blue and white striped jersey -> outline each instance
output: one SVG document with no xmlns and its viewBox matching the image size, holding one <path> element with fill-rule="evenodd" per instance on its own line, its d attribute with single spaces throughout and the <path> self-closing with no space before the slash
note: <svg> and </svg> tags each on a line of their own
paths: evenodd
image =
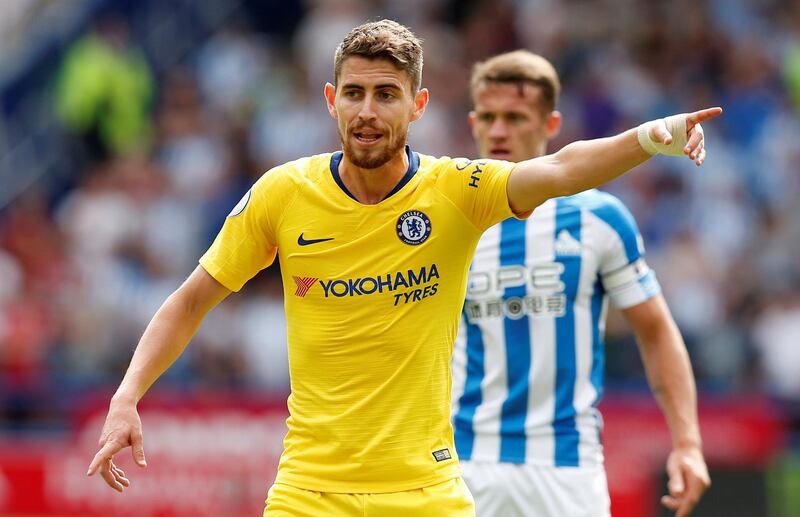
<svg viewBox="0 0 800 517">
<path fill-rule="evenodd" d="M 604 359 L 603 332 L 608 297 L 619 309 L 638 305 L 661 291 L 653 271 L 645 264 L 642 240 L 632 215 L 616 197 L 593 189 L 577 195 L 547 201 L 526 220 L 509 219 L 489 229 L 481 238 L 472 264 L 463 315 L 453 357 L 453 421 L 458 454 L 461 459 L 557 466 L 597 465 L 604 461 L 599 436 L 601 421 L 596 408 L 603 391 Z"/>
</svg>

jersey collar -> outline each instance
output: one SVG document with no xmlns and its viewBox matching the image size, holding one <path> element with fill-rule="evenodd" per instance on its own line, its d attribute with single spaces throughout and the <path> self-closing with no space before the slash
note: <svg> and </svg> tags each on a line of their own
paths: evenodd
<svg viewBox="0 0 800 517">
<path fill-rule="evenodd" d="M 409 163 L 408 168 L 404 176 L 395 186 L 381 201 L 386 200 L 404 187 L 415 175 L 419 167 L 419 155 L 411 150 L 410 146 L 406 144 L 405 149 Z M 358 202 L 358 199 L 347 189 L 342 180 L 338 171 L 340 163 L 343 157 L 343 151 L 338 151 L 332 154 L 330 164 L 330 171 L 335 182 L 344 193 L 354 200 Z"/>
</svg>

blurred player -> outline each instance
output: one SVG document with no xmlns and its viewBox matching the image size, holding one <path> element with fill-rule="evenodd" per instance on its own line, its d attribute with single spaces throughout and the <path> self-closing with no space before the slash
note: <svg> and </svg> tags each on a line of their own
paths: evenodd
<svg viewBox="0 0 800 517">
<path fill-rule="evenodd" d="M 546 200 L 528 220 L 508 219 L 486 231 L 479 242 L 471 268 L 464 314 L 454 356 L 454 421 L 456 444 L 466 481 L 475 498 L 478 517 L 528 515 L 563 517 L 609 515 L 610 505 L 600 442 L 601 420 L 596 408 L 603 391 L 603 329 L 608 298 L 623 312 L 635 334 L 650 383 L 667 419 L 674 446 L 668 461 L 669 493 L 661 502 L 686 516 L 709 485 L 697 419 L 695 386 L 685 345 L 662 296 L 654 272 L 645 264 L 643 243 L 632 215 L 613 195 L 592 189 L 577 195 Z M 468 118 L 481 157 L 519 162 L 544 155 L 548 141 L 560 131 L 561 115 L 555 108 L 561 87 L 556 71 L 546 59 L 524 50 L 499 55 L 474 66 L 470 87 L 475 109 Z M 701 148 L 697 164 L 705 158 Z"/>
<path fill-rule="evenodd" d="M 612 138 L 573 144 L 554 156 L 518 164 L 422 156 L 406 146 L 409 124 L 422 116 L 429 96 L 421 87 L 422 54 L 420 42 L 408 29 L 392 21 L 367 23 L 352 30 L 337 49 L 334 66 L 335 85 L 324 85 L 329 112 L 337 122 L 343 151 L 304 158 L 276 167 L 261 177 L 230 214 L 217 238 L 188 279 L 159 309 L 142 337 L 129 368 L 113 400 L 89 474 L 99 471 L 109 486 L 120 491 L 130 483 L 112 461 L 113 454 L 130 445 L 138 465 L 144 465 L 141 425 L 135 404 L 183 350 L 206 313 L 280 255 L 287 318 L 291 388 L 287 434 L 276 480 L 268 496 L 264 515 L 416 515 L 473 515 L 473 501 L 460 476 L 450 421 L 450 360 L 470 261 L 481 231 L 515 214 L 526 215 L 549 197 L 577 192 L 609 180 L 648 159 L 655 150 L 699 157 L 703 138 L 697 123 L 722 112 L 717 108 L 651 122 Z"/>
</svg>

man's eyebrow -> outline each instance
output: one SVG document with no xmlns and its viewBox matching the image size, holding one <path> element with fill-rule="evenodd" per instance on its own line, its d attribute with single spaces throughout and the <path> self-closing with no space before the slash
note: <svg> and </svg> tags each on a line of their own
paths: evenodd
<svg viewBox="0 0 800 517">
<path fill-rule="evenodd" d="M 402 88 L 401 86 L 395 83 L 383 83 L 375 86 L 375 89 L 390 89 L 401 90 Z M 363 90 L 366 88 L 362 85 L 357 83 L 346 83 L 342 85 L 342 89 L 348 89 Z"/>
</svg>

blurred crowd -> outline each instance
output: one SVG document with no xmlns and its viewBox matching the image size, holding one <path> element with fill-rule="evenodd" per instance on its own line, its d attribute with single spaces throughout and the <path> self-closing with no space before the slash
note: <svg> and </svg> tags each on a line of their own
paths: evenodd
<svg viewBox="0 0 800 517">
<path fill-rule="evenodd" d="M 339 148 L 338 136 L 323 103 L 322 86 L 332 79 L 333 50 L 349 28 L 369 19 L 388 16 L 410 26 L 425 41 L 424 85 L 431 90 L 431 102 L 422 120 L 412 126 L 410 140 L 414 150 L 433 155 L 475 156 L 466 118 L 470 103 L 467 87 L 471 62 L 522 46 L 550 58 L 562 76 L 564 127 L 550 152 L 572 141 L 609 135 L 655 117 L 721 104 L 726 114 L 705 127 L 709 157 L 700 170 L 688 160 L 656 158 L 607 188 L 626 203 L 640 224 L 649 257 L 688 345 L 701 389 L 734 394 L 757 390 L 800 407 L 800 74 L 800 4 L 782 1 L 724 0 L 660 2 L 524 0 L 367 2 L 363 0 L 318 0 L 304 5 L 305 14 L 282 36 L 264 29 L 241 9 L 204 43 L 188 54 L 179 67 L 154 71 L 124 17 L 104 17 L 69 45 L 52 77 L 53 113 L 71 143 L 73 176 L 56 190 L 36 184 L 0 211 L 0 420 L 24 426 L 58 424 L 77 394 L 115 387 L 147 322 L 168 294 L 188 275 L 238 200 L 264 171 L 286 161 Z M 283 394 L 288 388 L 282 290 L 276 264 L 214 310 L 182 358 L 158 383 L 158 387 L 263 390 Z M 637 350 L 620 317 L 610 317 L 607 340 L 609 384 L 645 387 Z"/>
</svg>

